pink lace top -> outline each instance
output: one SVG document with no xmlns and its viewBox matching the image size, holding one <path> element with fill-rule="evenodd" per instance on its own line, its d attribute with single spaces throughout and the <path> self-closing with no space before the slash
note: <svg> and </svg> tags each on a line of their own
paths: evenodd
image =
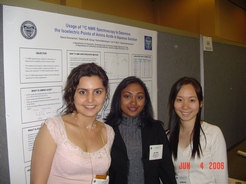
<svg viewBox="0 0 246 184">
<path fill-rule="evenodd" d="M 113 142 L 114 136 L 114 131 L 109 125 L 105 124 L 107 132 L 107 142 L 104 147 L 99 150 L 95 152 L 89 153 L 85 152 L 71 142 L 70 141 L 67 136 L 64 123 L 61 117 L 57 116 L 58 117 L 52 117 L 48 118 L 45 122 L 54 140 L 57 145 L 56 153 L 55 153 L 51 169 L 50 175 L 47 184 L 91 184 L 92 180 L 92 168 L 93 170 L 93 178 L 97 174 L 103 174 L 107 172 L 111 162 L 110 151 Z"/>
</svg>

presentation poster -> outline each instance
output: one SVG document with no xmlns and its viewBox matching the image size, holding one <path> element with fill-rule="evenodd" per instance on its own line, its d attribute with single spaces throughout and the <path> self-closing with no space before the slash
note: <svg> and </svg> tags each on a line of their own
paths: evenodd
<svg viewBox="0 0 246 184">
<path fill-rule="evenodd" d="M 111 98 L 119 82 L 126 77 L 132 75 L 140 77 L 146 84 L 150 93 L 156 118 L 157 108 L 157 32 L 124 25 L 60 14 L 10 6 L 3 6 L 4 76 L 6 120 L 8 147 L 9 167 L 11 183 L 30 184 L 30 166 L 33 144 L 36 136 L 42 124 L 47 117 L 54 116 L 59 114 L 59 110 L 62 106 L 62 99 L 63 89 L 68 75 L 72 69 L 82 63 L 94 62 L 101 66 L 106 70 L 110 80 L 110 96 Z M 102 121 L 104 117 L 109 113 L 110 105 L 105 110 L 99 113 L 98 119 Z"/>
</svg>

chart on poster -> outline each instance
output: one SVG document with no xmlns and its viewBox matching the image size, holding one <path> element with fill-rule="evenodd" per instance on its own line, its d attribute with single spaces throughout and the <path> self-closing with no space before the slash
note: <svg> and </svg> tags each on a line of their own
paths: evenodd
<svg viewBox="0 0 246 184">
<path fill-rule="evenodd" d="M 59 115 L 63 102 L 62 98 L 63 90 L 68 75 L 72 69 L 82 63 L 93 62 L 101 66 L 106 70 L 110 80 L 110 98 L 116 88 L 118 83 L 124 78 L 132 75 L 140 77 L 146 84 L 151 95 L 155 116 L 157 116 L 157 32 L 145 29 L 80 17 L 24 8 L 3 5 L 3 10 L 4 70 L 5 104 L 9 165 L 10 177 L 11 183 L 19 183 L 30 184 L 30 164 L 33 144 L 36 136 L 42 124 L 47 117 Z M 109 105 L 105 110 L 100 112 L 98 119 L 102 121 L 106 116 L 110 109 Z"/>
</svg>

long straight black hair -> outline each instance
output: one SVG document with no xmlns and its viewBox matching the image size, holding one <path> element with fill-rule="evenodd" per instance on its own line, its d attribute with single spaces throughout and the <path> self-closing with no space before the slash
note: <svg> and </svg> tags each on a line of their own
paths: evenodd
<svg viewBox="0 0 246 184">
<path fill-rule="evenodd" d="M 130 84 L 136 83 L 140 85 L 143 89 L 145 94 L 145 104 L 143 110 L 140 112 L 139 117 L 141 121 L 141 127 L 149 125 L 151 125 L 152 122 L 155 121 L 153 117 L 153 110 L 151 101 L 149 93 L 147 88 L 143 81 L 139 78 L 134 76 L 129 76 L 121 81 L 117 87 L 115 91 L 112 99 L 110 112 L 106 118 L 105 119 L 106 123 L 112 126 L 117 126 L 120 124 L 123 117 L 122 115 L 121 104 L 121 93 L 123 90 L 125 88 Z"/>
<path fill-rule="evenodd" d="M 180 119 L 178 115 L 176 113 L 174 107 L 175 100 L 177 96 L 178 93 L 183 85 L 191 84 L 193 86 L 199 101 L 200 108 L 199 111 L 196 116 L 196 119 L 193 130 L 193 140 L 192 138 L 193 144 L 191 157 L 194 158 L 196 154 L 199 158 L 202 153 L 202 151 L 200 143 L 200 130 L 204 134 L 205 140 L 206 138 L 201 126 L 201 111 L 202 109 L 201 105 L 203 100 L 203 95 L 202 88 L 200 84 L 195 78 L 189 77 L 183 77 L 174 83 L 171 89 L 169 97 L 169 131 L 170 129 L 169 135 L 170 133 L 169 139 L 172 152 L 173 156 L 176 161 L 177 157 L 177 151 L 179 139 L 180 123 Z"/>
</svg>

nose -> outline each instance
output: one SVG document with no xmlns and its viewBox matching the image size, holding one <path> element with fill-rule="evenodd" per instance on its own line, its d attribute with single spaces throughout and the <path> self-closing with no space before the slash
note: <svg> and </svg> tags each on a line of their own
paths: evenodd
<svg viewBox="0 0 246 184">
<path fill-rule="evenodd" d="M 94 98 L 94 97 L 93 93 L 89 93 L 87 97 L 87 101 L 89 102 L 93 102 Z"/>
<path fill-rule="evenodd" d="M 182 108 L 187 109 L 189 106 L 188 102 L 186 101 L 184 101 L 182 105 Z"/>
<path fill-rule="evenodd" d="M 136 103 L 136 99 L 134 98 L 131 99 L 131 104 L 135 105 Z"/>
</svg>

